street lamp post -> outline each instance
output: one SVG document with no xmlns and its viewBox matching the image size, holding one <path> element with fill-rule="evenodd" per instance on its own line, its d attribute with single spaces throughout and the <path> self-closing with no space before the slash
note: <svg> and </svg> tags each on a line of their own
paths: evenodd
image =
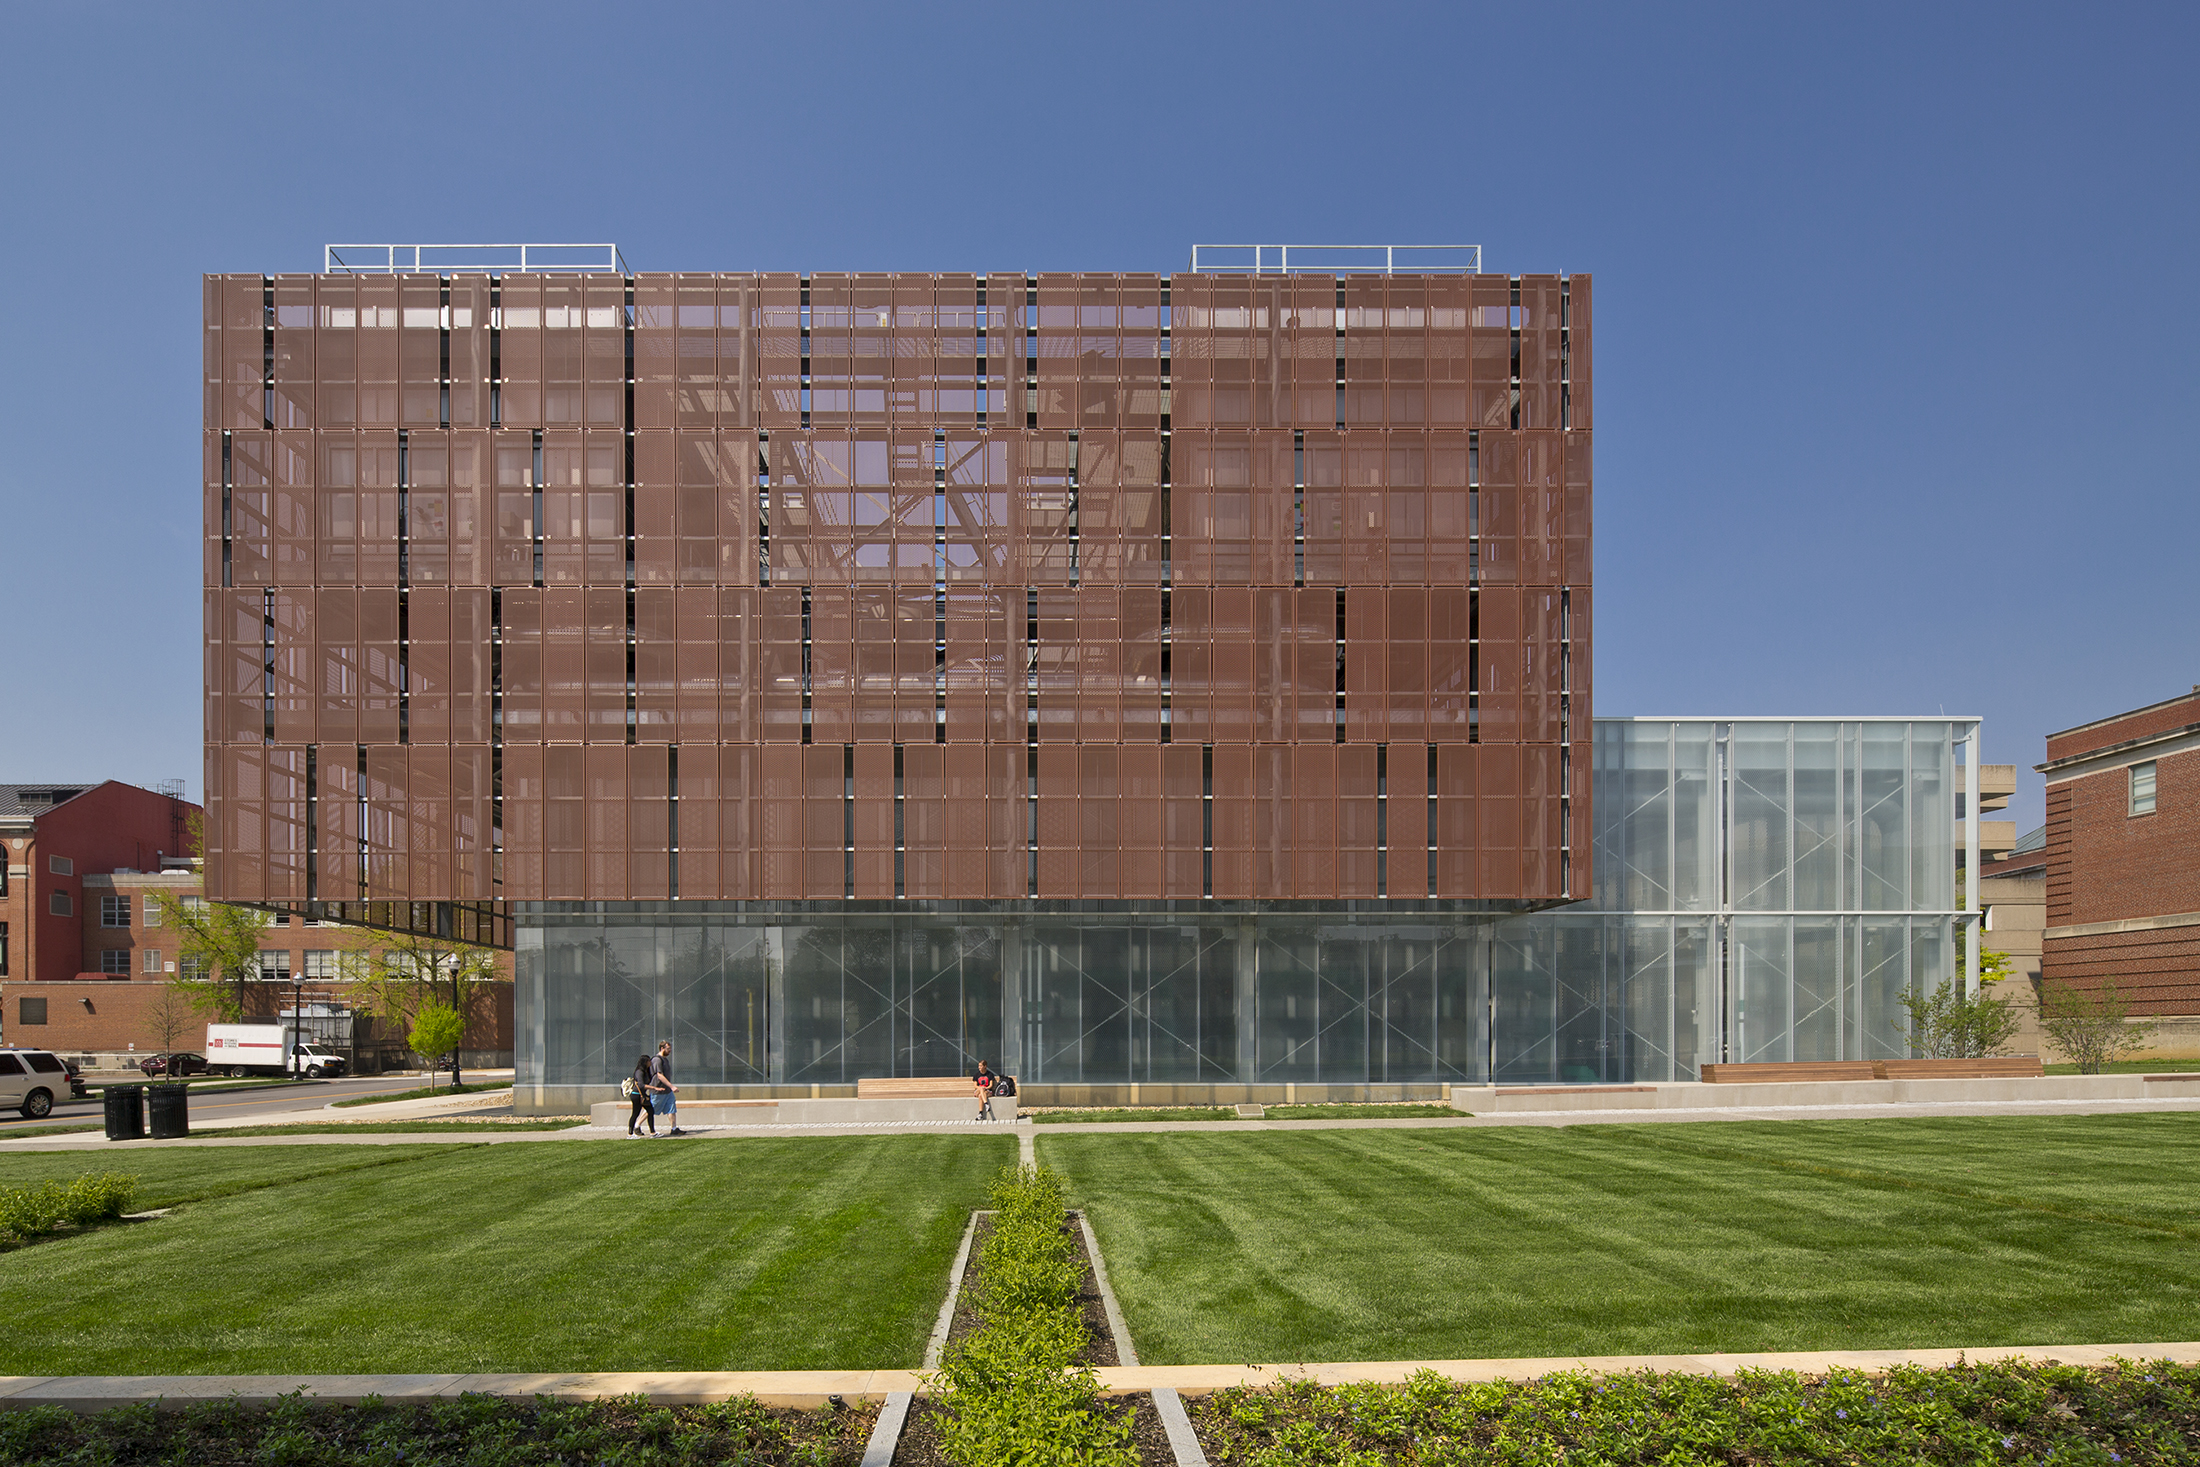
<svg viewBox="0 0 2200 1467">
<path fill-rule="evenodd" d="M 302 974 L 294 974 L 294 993 L 292 1039 L 292 1066 L 294 1079 L 302 1078 L 303 1067 L 301 1054 L 303 1017 L 302 1002 Z"/>
</svg>

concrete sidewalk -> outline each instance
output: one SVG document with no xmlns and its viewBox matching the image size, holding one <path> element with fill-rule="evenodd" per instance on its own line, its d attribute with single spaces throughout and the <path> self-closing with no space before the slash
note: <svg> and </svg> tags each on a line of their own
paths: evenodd
<svg viewBox="0 0 2200 1467">
<path fill-rule="evenodd" d="M 811 1408 L 836 1395 L 848 1400 L 883 1400 L 891 1393 L 924 1391 L 922 1371 L 881 1369 L 847 1371 L 341 1375 L 0 1377 L 0 1409 L 55 1405 L 90 1412 L 148 1400 L 177 1405 L 208 1399 L 232 1399 L 247 1405 L 266 1405 L 293 1392 L 335 1404 L 353 1404 L 371 1396 L 392 1400 L 444 1398 L 469 1393 L 524 1399 L 540 1395 L 568 1401 L 642 1395 L 659 1404 L 704 1404 L 750 1394 L 765 1405 Z M 1262 1387 L 1297 1378 L 1330 1385 L 1348 1382 L 1399 1383 L 1424 1370 L 1460 1382 L 1523 1381 L 1571 1370 L 1610 1375 L 1635 1371 L 1730 1376 L 1747 1369 L 1820 1374 L 1837 1368 L 1878 1374 L 1903 1364 L 1931 1367 L 2021 1360 L 2095 1366 L 2117 1360 L 2200 1363 L 2200 1342 L 2110 1344 L 2054 1344 L 1952 1348 L 1229 1365 L 1099 1367 L 1095 1372 L 1104 1393 L 1128 1394 L 1167 1388 L 1195 1396 L 1239 1385 Z"/>
</svg>

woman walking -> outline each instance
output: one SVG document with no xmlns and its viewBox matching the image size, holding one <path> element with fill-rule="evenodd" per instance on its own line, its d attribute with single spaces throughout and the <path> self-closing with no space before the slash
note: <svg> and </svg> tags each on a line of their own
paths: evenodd
<svg viewBox="0 0 2200 1467">
<path fill-rule="evenodd" d="M 649 1135 L 656 1136 L 655 1117 L 649 1086 L 652 1078 L 650 1055 L 644 1054 L 638 1058 L 635 1068 L 622 1087 L 632 1103 L 628 1124 L 628 1136 L 639 1138 L 642 1134 L 638 1127 L 638 1121 L 646 1115 L 649 1122 Z"/>
</svg>

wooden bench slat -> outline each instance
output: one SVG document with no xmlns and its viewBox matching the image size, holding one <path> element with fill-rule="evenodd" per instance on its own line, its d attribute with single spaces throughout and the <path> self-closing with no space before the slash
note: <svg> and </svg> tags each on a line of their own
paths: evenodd
<svg viewBox="0 0 2200 1467">
<path fill-rule="evenodd" d="M 1706 1063 L 1701 1068 L 1701 1078 L 1706 1083 L 1780 1083 L 1872 1080 L 1876 1078 L 1872 1061 L 1841 1062 Z"/>
<path fill-rule="evenodd" d="M 1892 1059 L 1874 1063 L 1881 1078 L 1893 1079 L 1914 1078 L 2035 1078 L 2045 1076 L 2042 1064 L 2037 1056 L 1997 1056 L 1993 1057 L 1956 1059 Z"/>
<path fill-rule="evenodd" d="M 879 1077 L 858 1079 L 857 1098 L 871 1099 L 975 1098 L 974 1083 L 966 1076 L 944 1077 Z"/>
</svg>

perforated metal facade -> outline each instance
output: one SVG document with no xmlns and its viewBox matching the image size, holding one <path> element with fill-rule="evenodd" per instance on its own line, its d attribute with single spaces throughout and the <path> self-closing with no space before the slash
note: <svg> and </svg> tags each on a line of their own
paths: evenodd
<svg viewBox="0 0 2200 1467">
<path fill-rule="evenodd" d="M 210 276 L 206 283 L 207 891 L 223 898 L 276 902 L 1437 903 L 1453 910 L 1524 910 L 1590 894 L 1591 318 L 1588 276 L 699 275 Z"/>
</svg>

